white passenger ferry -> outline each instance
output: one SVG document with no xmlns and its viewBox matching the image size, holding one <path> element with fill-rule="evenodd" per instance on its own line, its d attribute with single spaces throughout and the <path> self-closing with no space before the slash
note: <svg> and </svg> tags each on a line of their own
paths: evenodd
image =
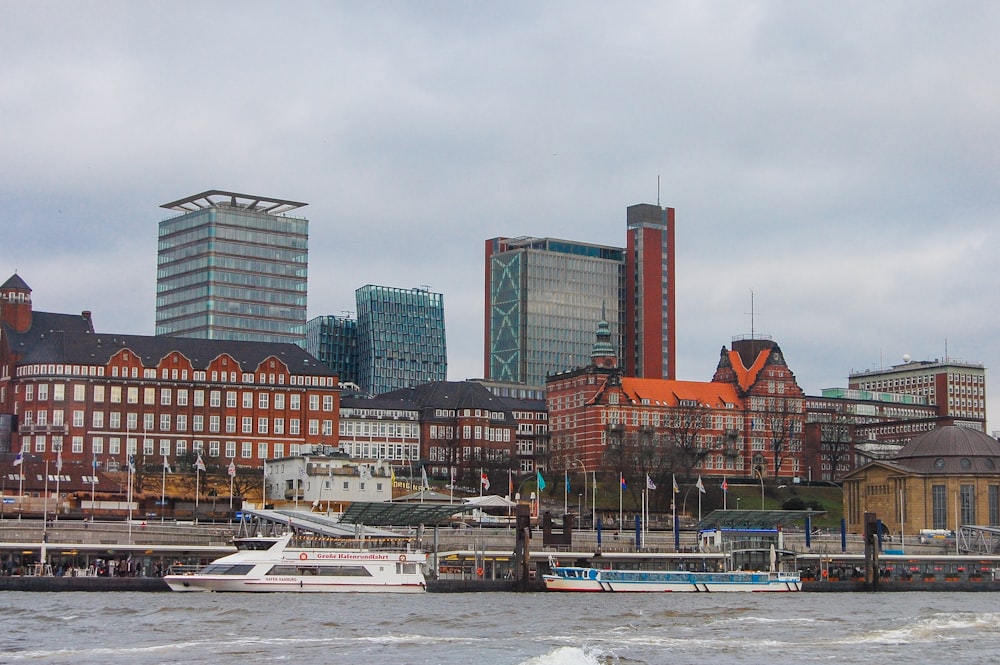
<svg viewBox="0 0 1000 665">
<path fill-rule="evenodd" d="M 273 537 L 250 537 L 234 539 L 237 552 L 218 559 L 199 571 L 187 574 L 168 574 L 164 579 L 173 591 L 261 592 L 423 592 L 426 588 L 424 570 L 427 563 L 426 553 L 414 550 L 393 539 L 368 539 L 357 541 L 319 536 L 298 537 L 291 533 Z"/>
<path fill-rule="evenodd" d="M 735 571 L 704 572 L 680 570 L 640 570 L 560 566 L 553 560 L 550 564 L 551 572 L 542 576 L 547 591 L 632 592 L 792 592 L 802 590 L 799 572 L 759 571 Z"/>
</svg>

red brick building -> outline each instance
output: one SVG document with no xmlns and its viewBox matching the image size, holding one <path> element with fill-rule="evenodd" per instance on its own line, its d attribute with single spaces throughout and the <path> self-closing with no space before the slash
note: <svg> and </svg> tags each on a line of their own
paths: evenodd
<svg viewBox="0 0 1000 665">
<path fill-rule="evenodd" d="M 633 482 L 642 480 L 646 473 L 655 484 L 670 483 L 672 476 L 689 480 L 695 476 L 789 478 L 800 475 L 805 398 L 776 343 L 759 338 L 735 340 L 731 351 L 724 348 L 712 382 L 700 382 L 632 378 L 623 375 L 612 350 L 608 323 L 603 321 L 599 323 L 591 365 L 549 377 L 547 384 L 550 438 L 551 471 L 582 469 L 600 474 L 621 474 Z"/>
<path fill-rule="evenodd" d="M 15 274 L 0 289 L 0 449 L 12 457 L 19 452 L 29 457 L 54 459 L 60 451 L 64 462 L 78 462 L 104 470 L 120 468 L 134 455 L 136 464 L 191 463 L 200 451 L 206 465 L 261 467 L 263 460 L 298 454 L 300 447 L 337 440 L 340 395 L 335 374 L 296 345 L 96 333 L 89 312 L 76 315 L 33 312 L 30 287 Z"/>
</svg>

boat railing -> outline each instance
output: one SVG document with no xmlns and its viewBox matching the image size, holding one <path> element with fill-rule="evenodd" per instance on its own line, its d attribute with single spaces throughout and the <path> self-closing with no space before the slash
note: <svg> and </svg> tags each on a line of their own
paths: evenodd
<svg viewBox="0 0 1000 665">
<path fill-rule="evenodd" d="M 404 551 L 412 551 L 414 543 L 413 539 L 407 538 L 375 537 L 356 538 L 354 537 L 346 538 L 308 534 L 299 534 L 292 538 L 289 546 L 305 549 L 352 549 Z"/>
</svg>

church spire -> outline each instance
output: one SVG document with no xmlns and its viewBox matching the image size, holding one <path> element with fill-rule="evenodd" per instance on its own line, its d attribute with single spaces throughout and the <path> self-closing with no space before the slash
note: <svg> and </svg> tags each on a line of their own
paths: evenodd
<svg viewBox="0 0 1000 665">
<path fill-rule="evenodd" d="M 609 369 L 617 367 L 617 356 L 613 345 L 611 342 L 611 333 L 610 326 L 606 319 L 606 312 L 604 304 L 602 304 L 602 319 L 597 323 L 595 343 L 592 348 L 591 355 L 591 361 L 594 366 Z"/>
</svg>

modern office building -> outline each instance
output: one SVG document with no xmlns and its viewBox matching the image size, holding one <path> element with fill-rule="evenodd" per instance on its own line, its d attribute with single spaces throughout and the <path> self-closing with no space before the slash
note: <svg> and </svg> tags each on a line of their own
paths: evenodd
<svg viewBox="0 0 1000 665">
<path fill-rule="evenodd" d="M 627 242 L 625 248 L 549 238 L 494 238 L 486 241 L 484 343 L 484 374 L 488 380 L 544 387 L 547 376 L 589 364 L 595 320 L 608 320 L 611 329 L 613 345 L 627 376 L 673 379 L 675 375 L 675 310 L 674 209 L 641 203 L 626 210 Z"/>
<path fill-rule="evenodd" d="M 602 318 L 602 312 L 615 323 L 616 349 L 621 349 L 623 326 L 623 286 L 625 278 L 625 249 L 549 238 L 494 238 L 486 242 L 486 260 L 485 379 L 544 387 L 547 375 L 585 365 L 588 361 L 593 339 L 593 323 Z"/>
<path fill-rule="evenodd" d="M 447 374 L 447 359 L 443 295 L 419 288 L 409 289 L 382 286 L 366 285 L 356 290 L 358 350 L 358 384 L 363 392 L 373 395 L 434 381 L 444 381 Z"/>
<path fill-rule="evenodd" d="M 937 406 L 938 416 L 954 418 L 954 424 L 984 431 L 986 418 L 985 369 L 982 364 L 961 362 L 947 358 L 943 360 L 912 361 L 904 356 L 904 362 L 889 368 L 857 372 L 849 374 L 849 389 L 912 395 L 925 397 L 930 405 Z"/>
<path fill-rule="evenodd" d="M 341 384 L 358 384 L 359 378 L 358 333 L 357 320 L 346 316 L 324 315 L 309 320 L 306 325 L 306 351 L 317 358 L 338 375 Z"/>
<path fill-rule="evenodd" d="M 160 206 L 182 214 L 161 221 L 159 227 L 156 318 L 156 335 L 239 341 L 304 343 L 306 315 L 308 247 L 308 220 L 284 215 L 307 204 L 297 202 L 216 190 L 210 190 Z"/>
<path fill-rule="evenodd" d="M 673 208 L 662 208 L 658 205 L 638 204 L 627 208 L 627 239 L 625 301 L 626 336 L 623 359 L 626 376 L 672 379 L 676 378 L 675 317 L 675 212 Z"/>
</svg>

